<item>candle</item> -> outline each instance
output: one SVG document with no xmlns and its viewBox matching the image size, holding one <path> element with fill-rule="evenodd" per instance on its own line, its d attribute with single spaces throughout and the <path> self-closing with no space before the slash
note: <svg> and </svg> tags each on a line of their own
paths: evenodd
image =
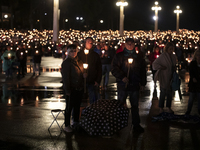
<svg viewBox="0 0 200 150">
<path fill-rule="evenodd" d="M 38 54 L 38 50 L 36 50 L 36 54 Z"/>
<path fill-rule="evenodd" d="M 133 60 L 133 58 L 128 58 L 128 63 L 131 64 L 132 64 Z"/>
<path fill-rule="evenodd" d="M 84 52 L 86 55 L 89 53 L 89 50 L 85 49 Z"/>
<path fill-rule="evenodd" d="M 21 52 L 21 55 L 23 55 L 23 52 Z"/>
<path fill-rule="evenodd" d="M 87 69 L 88 68 L 88 64 L 84 63 L 83 66 L 84 69 Z"/>
<path fill-rule="evenodd" d="M 11 57 L 11 54 L 9 52 L 8 54 L 8 59 L 12 58 Z"/>
<path fill-rule="evenodd" d="M 102 54 L 106 53 L 105 52 L 105 50 L 102 50 Z"/>
</svg>

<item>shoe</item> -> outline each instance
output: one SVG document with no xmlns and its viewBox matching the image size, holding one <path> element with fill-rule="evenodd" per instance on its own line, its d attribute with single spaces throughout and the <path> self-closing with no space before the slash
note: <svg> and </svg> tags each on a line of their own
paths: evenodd
<svg viewBox="0 0 200 150">
<path fill-rule="evenodd" d="M 72 128 L 69 126 L 68 126 L 63 129 L 64 131 L 70 133 L 68 132 L 73 132 Z"/>
<path fill-rule="evenodd" d="M 133 131 L 139 133 L 143 133 L 144 132 L 144 128 L 139 125 L 133 127 Z"/>
<path fill-rule="evenodd" d="M 174 113 L 174 111 L 170 108 L 168 108 L 167 113 L 175 114 Z"/>
</svg>

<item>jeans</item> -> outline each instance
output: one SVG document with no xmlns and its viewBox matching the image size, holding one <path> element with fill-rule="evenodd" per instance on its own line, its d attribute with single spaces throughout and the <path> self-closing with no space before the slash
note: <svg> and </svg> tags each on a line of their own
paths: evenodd
<svg viewBox="0 0 200 150">
<path fill-rule="evenodd" d="M 40 63 L 34 63 L 33 68 L 33 72 L 34 74 L 37 70 L 39 74 L 40 72 Z"/>
<path fill-rule="evenodd" d="M 73 111 L 72 115 L 73 115 L 74 122 L 79 122 L 80 108 L 81 103 L 83 94 L 83 91 L 72 90 L 71 93 L 71 95 L 69 96 L 66 95 L 66 101 L 65 116 L 65 125 L 66 127 L 70 125 L 70 120 L 72 109 Z"/>
<path fill-rule="evenodd" d="M 193 104 L 195 97 L 197 98 L 198 102 L 198 112 L 200 115 L 200 92 L 190 92 L 189 96 L 188 107 L 187 108 L 187 112 L 185 113 L 189 114 L 190 114 L 190 113 L 192 109 Z"/>
<path fill-rule="evenodd" d="M 103 86 L 107 86 L 108 84 L 109 78 L 109 74 L 111 67 L 111 65 L 109 64 L 105 64 L 103 65 L 102 66 L 102 75 L 104 75 L 103 84 Z"/>
<path fill-rule="evenodd" d="M 96 86 L 93 85 L 95 84 L 89 84 L 87 85 L 88 89 L 88 92 L 90 104 L 91 104 L 97 101 L 98 97 L 98 87 Z"/>
<path fill-rule="evenodd" d="M 134 126 L 138 126 L 140 123 L 139 108 L 138 109 L 139 99 L 139 91 L 129 91 L 121 90 L 118 86 L 118 100 L 124 103 L 126 103 L 126 99 L 128 95 L 130 96 L 129 101 L 130 99 L 131 106 L 132 122 L 132 123 Z"/>
<path fill-rule="evenodd" d="M 10 76 L 11 78 L 12 74 L 12 71 L 13 73 L 12 68 L 10 68 L 5 71 L 6 75 L 6 77 Z"/>
<path fill-rule="evenodd" d="M 166 107 L 171 108 L 172 94 L 172 90 L 168 90 L 161 88 L 160 89 L 160 96 L 159 103 L 159 107 L 162 108 L 164 107 L 165 99 L 166 95 L 167 97 Z"/>
</svg>

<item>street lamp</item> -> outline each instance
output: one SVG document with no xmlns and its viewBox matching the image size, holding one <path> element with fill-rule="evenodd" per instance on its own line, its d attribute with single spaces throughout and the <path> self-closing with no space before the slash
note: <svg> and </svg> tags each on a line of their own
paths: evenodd
<svg viewBox="0 0 200 150">
<path fill-rule="evenodd" d="M 123 36 L 124 28 L 124 6 L 128 6 L 128 2 L 125 2 L 125 0 L 120 0 L 115 4 L 118 6 L 120 6 L 120 25 L 119 23 L 120 28 L 119 33 L 120 31 L 120 36 Z"/>
<path fill-rule="evenodd" d="M 176 6 L 176 10 L 175 8 L 174 13 L 178 14 L 177 15 L 176 26 L 176 30 L 178 34 L 179 31 L 179 14 L 182 13 L 182 9 L 181 11 L 180 6 Z"/>
<path fill-rule="evenodd" d="M 59 0 L 54 0 L 54 7 L 53 22 L 53 41 L 56 42 L 58 41 L 59 27 Z"/>
<path fill-rule="evenodd" d="M 153 11 L 155 11 L 155 16 L 154 17 L 155 23 L 155 27 L 154 31 L 157 32 L 158 30 L 158 11 L 161 10 L 161 7 L 159 6 L 157 1 L 156 1 L 154 6 L 152 8 Z"/>
</svg>

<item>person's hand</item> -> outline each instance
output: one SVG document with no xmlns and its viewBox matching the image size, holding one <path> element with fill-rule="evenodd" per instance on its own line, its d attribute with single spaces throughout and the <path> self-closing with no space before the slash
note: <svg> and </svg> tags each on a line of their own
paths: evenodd
<svg viewBox="0 0 200 150">
<path fill-rule="evenodd" d="M 95 82 L 94 86 L 99 86 L 99 85 L 95 80 Z"/>
<path fill-rule="evenodd" d="M 129 81 L 127 77 L 125 77 L 121 80 L 125 83 L 128 83 Z"/>
<path fill-rule="evenodd" d="M 193 82 L 196 83 L 197 82 L 196 78 L 193 78 Z"/>
<path fill-rule="evenodd" d="M 87 73 L 83 73 L 83 78 L 87 78 Z"/>
</svg>

